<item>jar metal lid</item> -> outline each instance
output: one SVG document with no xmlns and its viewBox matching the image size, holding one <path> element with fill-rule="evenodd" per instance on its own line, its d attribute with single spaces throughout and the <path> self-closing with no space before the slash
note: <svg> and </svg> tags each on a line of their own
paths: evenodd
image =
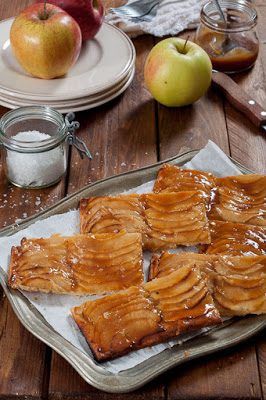
<svg viewBox="0 0 266 400">
<path fill-rule="evenodd" d="M 64 119 L 63 115 L 54 109 L 43 106 L 27 106 L 12 110 L 3 115 L 0 121 L 0 147 L 2 144 L 5 148 L 22 153 L 38 153 L 50 150 L 56 147 L 65 140 L 67 140 L 68 144 L 72 145 L 78 150 L 81 157 L 83 158 L 83 154 L 90 159 L 92 158 L 84 142 L 76 138 L 75 132 L 79 127 L 79 122 L 74 121 L 75 115 L 74 113 L 68 113 Z M 6 135 L 6 130 L 15 123 L 18 123 L 26 119 L 38 119 L 51 122 L 58 126 L 58 128 L 53 136 L 51 136 L 42 140 L 30 141 L 24 141 L 15 139 L 11 136 Z"/>
</svg>

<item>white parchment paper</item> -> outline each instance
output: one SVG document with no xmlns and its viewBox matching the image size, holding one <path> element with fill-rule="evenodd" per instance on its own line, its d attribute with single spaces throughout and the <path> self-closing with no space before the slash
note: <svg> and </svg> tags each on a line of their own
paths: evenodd
<svg viewBox="0 0 266 400">
<path fill-rule="evenodd" d="M 34 293 L 23 291 L 23 293 L 38 310 L 52 327 L 61 335 L 79 349 L 93 357 L 88 345 L 76 325 L 70 312 L 70 307 L 81 305 L 84 301 L 96 299 L 98 296 L 80 297 L 65 295 L 47 294 L 38 292 Z M 45 237 L 49 237 L 53 234 L 58 233 L 69 237 L 75 233 L 79 233 L 79 210 L 72 210 L 67 213 L 53 216 L 38 222 L 19 232 L 10 237 L 4 237 L 0 238 L 0 262 L 1 268 L 8 273 L 11 248 L 13 246 L 18 246 L 23 237 L 32 238 Z M 185 165 L 186 168 L 191 168 L 213 173 L 216 176 L 221 176 L 219 177 L 242 174 L 215 143 L 209 141 L 205 148 L 202 149 L 190 162 Z M 160 344 L 152 347 L 131 352 L 130 354 L 108 362 L 101 363 L 101 366 L 114 373 L 133 367 L 148 358 L 175 344 L 192 338 L 198 333 L 193 333 L 189 335 L 182 335 L 175 340 L 164 344 Z M 135 192 L 140 194 L 151 192 L 155 181 L 150 181 L 123 194 Z M 144 270 L 146 279 L 150 259 L 152 253 L 144 252 Z M 186 248 L 186 251 L 197 251 L 196 247 L 192 248 Z M 172 251 L 178 252 L 185 250 L 181 247 Z"/>
</svg>

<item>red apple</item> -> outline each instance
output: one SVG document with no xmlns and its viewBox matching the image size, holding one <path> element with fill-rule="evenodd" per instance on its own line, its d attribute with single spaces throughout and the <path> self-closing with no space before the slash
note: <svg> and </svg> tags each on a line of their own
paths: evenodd
<svg viewBox="0 0 266 400">
<path fill-rule="evenodd" d="M 100 28 L 103 22 L 104 16 L 104 8 L 102 0 L 50 0 L 49 3 L 57 6 L 63 9 L 71 15 L 78 23 L 80 27 L 82 34 L 82 40 L 84 41 L 88 40 L 92 38 L 96 35 Z M 36 0 L 37 4 L 43 0 Z"/>
<path fill-rule="evenodd" d="M 21 66 L 32 75 L 45 79 L 51 79 L 65 74 L 74 64 L 77 60 L 81 50 L 82 38 L 80 29 L 78 24 L 70 15 L 60 8 L 47 3 L 45 9 L 43 3 L 32 5 L 23 10 L 15 19 L 11 27 L 10 36 L 10 41 L 13 54 Z"/>
</svg>

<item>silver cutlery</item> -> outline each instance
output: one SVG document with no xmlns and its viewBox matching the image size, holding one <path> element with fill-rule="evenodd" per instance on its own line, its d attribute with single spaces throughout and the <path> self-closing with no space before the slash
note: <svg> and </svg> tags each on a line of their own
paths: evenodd
<svg viewBox="0 0 266 400">
<path fill-rule="evenodd" d="M 230 35 L 226 35 L 226 37 L 222 44 L 222 47 L 221 54 L 225 54 L 232 50 L 233 48 L 238 47 L 239 47 L 239 44 L 237 43 L 228 36 Z M 227 22 L 221 7 L 218 0 L 212 0 L 216 8 L 221 19 L 224 24 L 227 24 Z"/>
<path fill-rule="evenodd" d="M 153 0 L 145 2 L 144 0 L 139 0 L 134 2 L 120 7 L 114 8 L 110 8 L 109 10 L 113 13 L 120 16 L 128 18 L 136 22 L 139 21 L 149 21 L 153 18 L 154 18 L 157 12 L 157 6 L 160 0 Z"/>
</svg>

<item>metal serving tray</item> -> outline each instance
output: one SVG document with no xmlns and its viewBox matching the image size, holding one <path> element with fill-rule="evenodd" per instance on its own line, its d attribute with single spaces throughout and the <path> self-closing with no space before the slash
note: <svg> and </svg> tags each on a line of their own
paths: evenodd
<svg viewBox="0 0 266 400">
<path fill-rule="evenodd" d="M 88 383 L 101 390 L 114 393 L 123 393 L 135 390 L 164 372 L 187 361 L 213 353 L 233 346 L 246 340 L 264 329 L 266 325 L 266 316 L 249 316 L 242 318 L 234 318 L 229 320 L 222 326 L 213 328 L 209 331 L 186 342 L 181 346 L 177 345 L 158 354 L 130 369 L 115 374 L 108 371 L 87 355 L 75 347 L 60 335 L 52 328 L 38 311 L 30 306 L 30 302 L 18 291 L 10 289 L 7 285 L 7 275 L 0 267 L 0 282 L 17 316 L 23 325 L 34 335 L 53 349 L 68 361 L 83 378 Z M 198 150 L 190 151 L 156 164 L 101 180 L 89 185 L 70 196 L 60 201 L 55 205 L 44 211 L 19 223 L 0 230 L 0 236 L 9 236 L 37 221 L 55 214 L 60 214 L 78 207 L 80 197 L 117 194 L 140 185 L 156 178 L 158 172 L 163 162 L 180 166 L 191 160 L 197 154 Z M 232 159 L 230 160 L 245 174 L 254 173 Z"/>
</svg>

